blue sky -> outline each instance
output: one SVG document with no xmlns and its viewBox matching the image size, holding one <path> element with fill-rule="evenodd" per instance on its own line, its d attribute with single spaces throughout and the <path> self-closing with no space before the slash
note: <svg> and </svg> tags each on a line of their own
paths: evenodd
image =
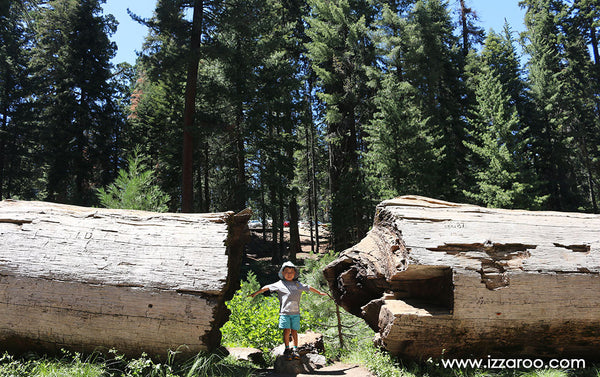
<svg viewBox="0 0 600 377">
<path fill-rule="evenodd" d="M 119 23 L 117 31 L 111 39 L 117 43 L 118 50 L 113 62 L 117 63 L 125 61 L 134 64 L 136 57 L 136 52 L 141 50 L 142 43 L 147 33 L 146 28 L 133 21 L 127 13 L 127 7 L 135 14 L 147 18 L 151 16 L 155 4 L 155 0 L 107 0 L 103 8 L 105 14 L 113 14 Z M 491 28 L 501 33 L 505 18 L 516 33 L 524 30 L 523 22 L 524 12 L 518 5 L 519 0 L 467 0 L 467 4 L 477 12 L 482 26 L 486 32 Z M 458 0 L 450 0 L 450 4 L 453 9 L 458 9 Z"/>
</svg>

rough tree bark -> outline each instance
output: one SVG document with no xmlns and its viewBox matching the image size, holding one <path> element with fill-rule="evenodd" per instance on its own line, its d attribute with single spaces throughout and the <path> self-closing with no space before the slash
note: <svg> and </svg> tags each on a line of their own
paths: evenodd
<svg viewBox="0 0 600 377">
<path fill-rule="evenodd" d="M 127 355 L 166 355 L 168 350 L 178 350 L 191 354 L 220 347 L 220 329 L 230 315 L 225 303 L 239 286 L 242 251 L 248 236 L 249 211 L 208 214 L 163 214 L 139 211 L 89 208 L 39 202 L 1 201 L 0 206 L 0 348 L 17 352 L 37 350 L 56 353 L 62 348 L 86 352 L 114 348 Z"/>
<path fill-rule="evenodd" d="M 190 54 L 186 82 L 183 133 L 183 151 L 182 174 L 182 212 L 187 213 L 193 212 L 193 151 L 194 147 L 193 138 L 193 131 L 195 116 L 195 109 L 197 86 L 198 67 L 200 58 L 201 35 L 202 31 L 204 2 L 203 0 L 194 0 L 193 8 L 192 31 L 190 45 Z"/>
<path fill-rule="evenodd" d="M 600 216 L 579 213 L 541 212 L 493 209 L 439 201 L 422 197 L 407 196 L 383 202 L 378 206 L 372 230 L 359 244 L 345 251 L 323 271 L 336 301 L 348 311 L 363 318 L 380 336 L 382 344 L 393 353 L 407 358 L 424 359 L 431 357 L 506 355 L 516 356 L 600 358 Z"/>
</svg>

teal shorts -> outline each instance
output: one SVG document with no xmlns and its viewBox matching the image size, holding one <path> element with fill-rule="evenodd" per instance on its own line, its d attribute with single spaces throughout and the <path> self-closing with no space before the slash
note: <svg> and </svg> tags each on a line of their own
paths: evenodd
<svg viewBox="0 0 600 377">
<path fill-rule="evenodd" d="M 282 329 L 290 329 L 298 331 L 300 328 L 300 316 L 299 314 L 293 315 L 285 315 L 281 314 L 279 318 L 279 328 Z"/>
</svg>

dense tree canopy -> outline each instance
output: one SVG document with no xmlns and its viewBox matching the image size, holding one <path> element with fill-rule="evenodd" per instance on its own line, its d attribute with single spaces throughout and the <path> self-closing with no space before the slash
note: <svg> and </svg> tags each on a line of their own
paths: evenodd
<svg viewBox="0 0 600 377">
<path fill-rule="evenodd" d="M 432 0 L 222 0 L 157 1 L 152 18 L 132 17 L 149 28 L 136 65 L 112 64 L 116 46 L 108 39 L 118 26 L 113 17 L 102 13 L 103 0 L 0 1 L 0 196 L 99 206 L 97 189 L 110 186 L 127 167 L 127 156 L 139 148 L 153 174 L 152 185 L 171 211 L 220 211 L 252 207 L 258 220 L 273 222 L 271 237 L 280 245 L 273 257 L 279 261 L 283 256 L 283 222 L 291 219 L 293 239 L 299 220 L 331 223 L 333 247 L 339 251 L 361 238 L 370 226 L 374 203 L 396 195 L 417 194 L 496 207 L 597 212 L 600 171 L 600 58 L 597 31 L 600 15 L 595 1 L 523 0 L 526 31 L 519 37 L 506 25 L 502 31 L 483 31 L 477 22 L 477 2 Z"/>
</svg>

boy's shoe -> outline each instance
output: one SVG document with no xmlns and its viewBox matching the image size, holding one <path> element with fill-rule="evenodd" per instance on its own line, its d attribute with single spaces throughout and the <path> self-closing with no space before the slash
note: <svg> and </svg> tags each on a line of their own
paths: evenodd
<svg viewBox="0 0 600 377">
<path fill-rule="evenodd" d="M 287 348 L 284 351 L 284 355 L 288 361 L 291 361 L 293 356 L 292 357 L 292 353 L 291 349 Z"/>
<path fill-rule="evenodd" d="M 298 360 L 300 359 L 300 356 L 297 350 L 298 349 L 294 349 L 291 354 L 293 359 Z"/>
</svg>

